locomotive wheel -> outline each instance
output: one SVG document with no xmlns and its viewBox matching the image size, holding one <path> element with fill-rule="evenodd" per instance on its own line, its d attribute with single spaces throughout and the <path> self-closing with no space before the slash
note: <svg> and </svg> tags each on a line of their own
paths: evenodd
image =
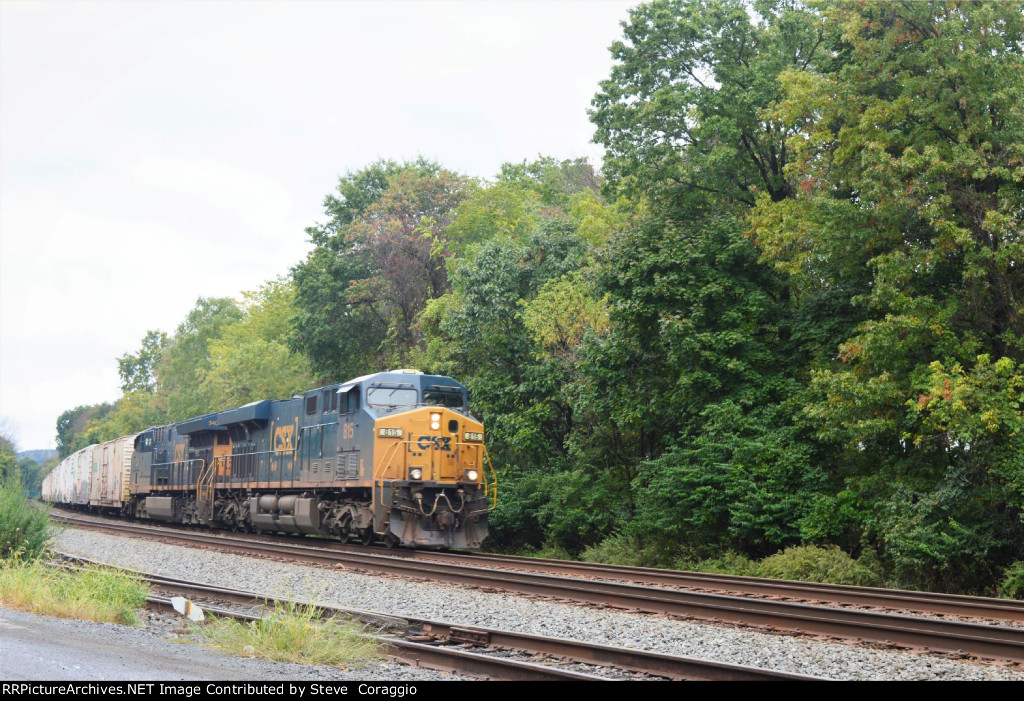
<svg viewBox="0 0 1024 701">
<path fill-rule="evenodd" d="M 339 542 L 343 544 L 348 543 L 351 537 L 351 533 L 347 530 L 343 530 L 336 536 Z"/>
<path fill-rule="evenodd" d="M 374 539 L 374 532 L 371 526 L 366 528 L 360 531 L 360 536 L 362 544 L 368 546 L 372 544 Z"/>
<path fill-rule="evenodd" d="M 389 549 L 392 549 L 398 545 L 400 541 L 398 537 L 390 533 L 385 536 L 383 543 L 384 546 Z"/>
</svg>

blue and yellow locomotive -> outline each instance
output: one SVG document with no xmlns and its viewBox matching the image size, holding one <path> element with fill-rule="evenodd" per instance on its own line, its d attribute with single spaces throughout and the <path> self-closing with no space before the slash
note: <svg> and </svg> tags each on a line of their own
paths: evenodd
<svg viewBox="0 0 1024 701">
<path fill-rule="evenodd" d="M 319 388 L 285 400 L 264 400 L 141 432 L 135 439 L 125 512 L 136 517 L 249 531 L 306 533 L 418 547 L 478 548 L 488 533 L 488 514 L 497 501 L 494 474 L 483 443 L 483 425 L 468 413 L 466 387 L 448 377 L 423 374 L 411 369 L 367 375 L 341 384 Z"/>
</svg>

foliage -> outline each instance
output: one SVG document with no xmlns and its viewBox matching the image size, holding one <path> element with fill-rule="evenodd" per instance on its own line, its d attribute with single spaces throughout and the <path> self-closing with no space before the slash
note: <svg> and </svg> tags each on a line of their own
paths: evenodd
<svg viewBox="0 0 1024 701">
<path fill-rule="evenodd" d="M 138 391 L 155 392 L 157 388 L 157 368 L 163 360 L 164 354 L 170 341 L 165 333 L 157 330 L 152 330 L 147 332 L 141 343 L 140 350 L 135 354 L 128 353 L 118 358 L 118 369 L 122 384 L 121 389 L 125 394 Z"/>
<path fill-rule="evenodd" d="M 15 474 L 0 485 L 0 561 L 15 560 L 25 562 L 31 561 L 42 555 L 46 550 L 53 537 L 52 529 L 47 509 L 30 504 L 22 493 L 21 483 Z M 10 454 L 2 453 L 0 458 Z"/>
<path fill-rule="evenodd" d="M 716 557 L 700 560 L 680 559 L 675 562 L 675 569 L 692 571 L 741 576 L 762 576 L 759 564 L 748 557 L 734 551 L 727 551 Z"/>
<path fill-rule="evenodd" d="M 276 279 L 268 282 L 258 290 L 243 293 L 243 319 L 226 327 L 220 335 L 208 342 L 211 365 L 203 380 L 204 390 L 209 394 L 211 407 L 235 406 L 261 399 L 289 397 L 314 385 L 308 361 L 287 346 L 294 310 L 294 289 L 287 279 Z"/>
<path fill-rule="evenodd" d="M 365 634 L 361 626 L 353 621 L 336 618 L 323 618 L 322 611 L 313 604 L 275 603 L 272 613 L 260 620 L 244 623 L 226 618 L 214 619 L 205 625 L 192 627 L 208 642 L 209 646 L 222 649 L 235 656 L 256 657 L 278 661 L 322 665 L 346 666 L 379 658 L 381 653 L 376 642 Z"/>
<path fill-rule="evenodd" d="M 800 542 L 800 521 L 808 514 L 817 489 L 823 486 L 824 476 L 809 460 L 806 450 L 787 428 L 772 428 L 773 418 L 759 412 L 745 416 L 737 403 L 730 401 L 708 407 L 702 414 L 701 434 L 684 447 L 673 448 L 658 459 L 642 464 L 638 470 L 639 480 L 646 482 L 638 523 L 649 536 L 670 540 L 700 555 L 708 556 L 717 550 L 742 548 L 752 554 L 763 554 L 783 545 Z"/>
<path fill-rule="evenodd" d="M 636 6 L 611 50 L 613 65 L 590 105 L 596 140 L 607 153 L 603 174 L 583 159 L 506 163 L 491 181 L 478 181 L 426 160 L 380 161 L 344 175 L 324 201 L 325 222 L 306 229 L 314 248 L 289 276 L 246 295 L 243 304 L 203 299 L 171 338 L 150 331 L 139 350 L 118 359 L 126 394 L 113 406 L 79 407 L 60 417 L 60 452 L 190 414 L 400 365 L 451 375 L 469 386 L 473 413 L 483 420 L 502 484 L 489 547 L 696 568 L 776 571 L 843 581 L 891 581 L 902 586 L 992 593 L 1024 557 L 1024 89 L 1024 3 L 884 2 L 880 0 L 656 0 Z"/>
<path fill-rule="evenodd" d="M 576 197 L 582 194 L 598 192 L 603 181 L 589 162 L 583 158 L 559 161 L 550 157 L 540 157 L 534 161 L 515 164 L 509 163 L 504 164 L 498 177 L 498 182 L 515 186 L 521 190 L 535 193 L 544 207 L 568 211 Z"/>
<path fill-rule="evenodd" d="M 505 182 L 498 182 L 475 193 L 459 205 L 456 218 L 448 227 L 447 234 L 452 249 L 463 256 L 469 249 L 490 239 L 522 240 L 539 231 L 542 204 L 540 195 L 536 191 Z"/>
<path fill-rule="evenodd" d="M 56 425 L 56 443 L 60 460 L 65 458 L 90 443 L 83 443 L 81 438 L 90 422 L 99 422 L 113 410 L 113 405 L 106 403 L 96 405 L 80 406 L 65 411 L 58 417 Z"/>
<path fill-rule="evenodd" d="M 6 419 L 0 419 L 0 454 L 16 455 L 17 451 L 17 446 L 13 435 L 13 431 L 8 426 Z"/>
<path fill-rule="evenodd" d="M 124 394 L 112 405 L 83 406 L 65 413 L 58 422 L 59 444 L 69 441 L 72 450 L 138 432 L 145 428 L 260 399 L 287 397 L 314 385 L 309 361 L 289 348 L 288 339 L 292 331 L 295 312 L 293 284 L 286 278 L 277 278 L 252 291 L 243 292 L 241 305 L 227 299 L 200 300 L 172 337 L 153 331 L 147 333 L 138 352 L 117 359 L 122 373 Z"/>
<path fill-rule="evenodd" d="M 102 567 L 91 567 L 78 570 L 66 570 L 50 566 L 41 562 L 11 561 L 0 565 L 0 597 L 6 606 L 36 613 L 66 618 L 134 625 L 138 625 L 137 611 L 142 608 L 148 597 L 148 586 L 137 577 L 119 570 Z"/>
<path fill-rule="evenodd" d="M 760 0 L 753 3 L 754 15 L 743 0 L 665 0 L 643 4 L 631 10 L 622 39 L 610 47 L 615 64 L 592 103 L 591 118 L 596 127 L 595 140 L 606 146 L 605 170 L 611 182 L 626 193 L 655 192 L 669 196 L 680 189 L 703 191 L 736 203 L 753 204 L 757 193 L 766 193 L 774 202 L 790 196 L 793 187 L 785 173 L 789 150 L 786 143 L 793 130 L 778 119 L 766 118 L 764 109 L 782 97 L 778 76 L 785 69 L 806 69 L 820 58 L 824 33 L 818 17 L 795 3 Z"/>
<path fill-rule="evenodd" d="M 597 544 L 589 546 L 583 551 L 580 559 L 586 562 L 591 562 L 627 566 L 640 566 L 644 564 L 640 545 L 636 538 L 623 533 L 613 533 Z"/>
<path fill-rule="evenodd" d="M 209 345 L 211 341 L 221 336 L 227 327 L 240 321 L 243 317 L 243 312 L 233 300 L 228 298 L 208 298 L 200 297 L 185 319 L 178 327 L 167 348 L 164 359 L 158 370 L 158 383 L 161 393 L 166 399 L 166 409 L 170 421 L 178 421 L 209 412 L 214 405 L 210 386 L 204 386 L 203 381 L 212 368 L 212 360 Z"/>
<path fill-rule="evenodd" d="M 13 482 L 18 479 L 16 459 L 13 450 L 8 450 L 0 446 L 0 485 L 5 485 Z"/>
<path fill-rule="evenodd" d="M 540 232 L 521 241 L 496 238 L 480 245 L 472 255 L 451 270 L 452 292 L 432 302 L 421 319 L 427 344 L 426 352 L 428 363 L 440 369 L 457 368 L 459 377 L 469 386 L 476 409 L 488 423 L 488 430 L 503 461 L 511 457 L 502 452 L 511 447 L 537 455 L 550 454 L 551 449 L 564 452 L 558 432 L 564 425 L 553 426 L 545 420 L 559 409 L 548 403 L 539 406 L 532 400 L 549 391 L 552 379 L 531 363 L 535 349 L 523 317 L 524 301 L 533 299 L 547 282 L 586 264 L 586 245 L 577 237 L 555 222 L 545 225 Z M 547 417 L 539 424 L 521 411 L 528 408 Z"/>
<path fill-rule="evenodd" d="M 870 554 L 862 555 L 860 559 L 855 559 L 835 546 L 822 547 L 810 545 L 788 547 L 785 550 L 763 559 L 759 564 L 759 572 L 761 576 L 780 579 L 864 586 L 879 586 L 884 582 L 877 563 Z"/>
<path fill-rule="evenodd" d="M 767 258 L 802 281 L 799 293 L 822 291 L 812 280 L 836 281 L 847 288 L 859 318 L 839 345 L 837 357 L 821 355 L 812 372 L 806 415 L 816 424 L 818 439 L 834 453 L 835 473 L 845 475 L 847 492 L 874 511 L 863 520 L 863 537 L 878 545 L 900 580 L 912 586 L 975 589 L 994 579 L 996 566 L 1021 553 L 1021 380 L 1018 365 L 1024 357 L 1024 289 L 1021 180 L 1024 176 L 1024 21 L 1019 3 L 844 3 L 821 5 L 844 61 L 829 72 L 790 71 L 781 78 L 786 96 L 772 112 L 793 131 L 787 176 L 800 185 L 791 202 L 773 202 L 761 196 L 754 219 Z"/>
<path fill-rule="evenodd" d="M 316 247 L 292 272 L 296 288 L 297 313 L 290 347 L 310 358 L 315 372 L 324 376 L 344 378 L 386 368 L 389 364 L 403 366 L 420 341 L 414 322 L 429 300 L 448 292 L 446 261 L 450 254 L 447 231 L 457 207 L 475 188 L 473 181 L 421 159 L 412 163 L 381 162 L 340 179 L 338 197 L 328 196 L 324 209 L 333 218 L 326 224 L 308 231 Z"/>
<path fill-rule="evenodd" d="M 1003 570 L 1003 577 L 998 590 L 998 596 L 1006 598 L 1024 600 L 1024 561 L 1018 561 Z"/>
<path fill-rule="evenodd" d="M 581 270 L 575 270 L 561 277 L 547 281 L 531 301 L 522 300 L 522 319 L 542 359 L 559 358 L 571 369 L 578 361 L 578 351 L 588 333 L 600 335 L 606 332 L 609 326 L 609 312 L 607 304 L 607 297 L 601 298 L 597 296 L 591 283 L 583 275 Z"/>
<path fill-rule="evenodd" d="M 17 471 L 18 479 L 25 493 L 28 498 L 35 498 L 39 496 L 42 479 L 57 463 L 56 458 L 52 458 L 42 465 L 32 458 L 23 457 L 17 460 Z M 3 483 L 3 469 L 0 467 L 0 483 Z"/>
</svg>

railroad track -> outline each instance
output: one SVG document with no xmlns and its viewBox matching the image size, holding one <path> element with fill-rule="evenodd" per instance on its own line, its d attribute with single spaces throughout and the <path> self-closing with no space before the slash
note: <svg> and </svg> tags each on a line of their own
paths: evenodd
<svg viewBox="0 0 1024 701">
<path fill-rule="evenodd" d="M 671 570 L 479 553 L 424 551 L 345 545 L 328 540 L 298 539 L 294 537 L 250 536 L 259 542 L 298 542 L 340 552 L 359 554 L 374 554 L 401 559 L 463 564 L 476 567 L 548 574 L 569 577 L 616 581 L 648 586 L 690 589 L 736 596 L 755 596 L 788 601 L 839 606 L 857 606 L 904 613 L 963 617 L 990 621 L 1024 623 L 1024 601 L 905 590 L 888 589 Z M 191 531 L 184 527 L 173 527 L 173 530 Z M 104 523 L 117 521 L 102 519 Z"/>
<path fill-rule="evenodd" d="M 479 566 L 618 581 L 654 586 L 708 590 L 735 595 L 748 595 L 807 602 L 817 602 L 841 606 L 861 606 L 887 610 L 1024 623 L 1024 601 L 937 593 L 772 579 L 720 574 L 633 567 L 478 553 L 440 553 L 421 551 L 403 551 L 408 557 L 441 561 L 462 561 Z"/>
<path fill-rule="evenodd" d="M 492 679 L 531 681 L 545 680 L 608 681 L 608 677 L 469 650 L 453 646 L 508 650 L 531 656 L 547 656 L 574 663 L 609 667 L 628 672 L 675 680 L 726 681 L 822 681 L 817 677 L 680 656 L 670 655 L 430 620 L 395 616 L 391 614 L 317 604 L 323 617 L 342 616 L 391 630 L 392 635 L 371 635 L 390 656 L 414 665 Z M 135 572 L 156 589 L 187 595 L 192 598 L 236 603 L 248 607 L 284 602 L 303 605 L 307 602 L 278 599 L 263 594 L 214 586 L 192 581 Z M 259 615 L 200 603 L 203 609 L 216 616 L 228 616 L 242 620 L 259 620 Z M 172 610 L 170 598 L 153 594 L 149 603 L 156 607 Z M 80 564 L 102 564 L 85 558 L 63 554 L 64 559 Z"/>
<path fill-rule="evenodd" d="M 768 599 L 748 598 L 596 580 L 582 580 L 546 574 L 512 571 L 494 571 L 479 567 L 310 546 L 291 541 L 271 542 L 114 522 L 85 521 L 75 524 L 116 533 L 200 546 L 238 554 L 273 557 L 289 561 L 334 566 L 341 564 L 350 568 L 435 581 L 442 581 L 625 609 L 759 627 L 772 631 L 790 631 L 893 647 L 1010 661 L 1018 664 L 1024 661 L 1024 628 L 959 622 L 869 611 L 825 607 Z"/>
</svg>

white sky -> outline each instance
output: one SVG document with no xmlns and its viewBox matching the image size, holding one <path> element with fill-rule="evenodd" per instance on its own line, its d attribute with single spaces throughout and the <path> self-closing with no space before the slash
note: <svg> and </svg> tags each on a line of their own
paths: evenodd
<svg viewBox="0 0 1024 701">
<path fill-rule="evenodd" d="M 309 250 L 303 227 L 323 219 L 321 202 L 342 174 L 378 159 L 428 157 L 469 176 L 492 177 L 503 162 L 547 156 L 601 160 L 585 110 L 611 65 L 608 49 L 634 1 L 515 2 L 45 2 L 0 0 L 0 414 L 21 449 L 53 447 L 57 415 L 74 406 L 114 400 L 120 395 L 116 356 L 135 351 L 148 328 L 173 332 L 199 296 L 234 296 L 288 270 Z"/>
</svg>

